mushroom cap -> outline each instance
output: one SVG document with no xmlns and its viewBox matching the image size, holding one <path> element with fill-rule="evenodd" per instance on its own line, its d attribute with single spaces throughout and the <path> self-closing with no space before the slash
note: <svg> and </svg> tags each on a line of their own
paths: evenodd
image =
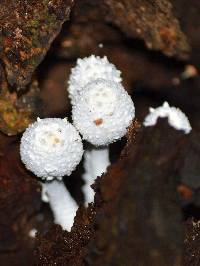
<svg viewBox="0 0 200 266">
<path fill-rule="evenodd" d="M 154 109 L 153 107 L 149 108 L 150 113 L 147 115 L 144 121 L 144 126 L 152 126 L 156 124 L 159 117 L 162 118 L 163 118 L 167 117 L 168 119 L 169 124 L 173 127 L 178 130 L 183 130 L 185 134 L 188 134 L 191 130 L 192 129 L 189 121 L 186 115 L 178 108 L 169 106 L 168 102 L 164 102 L 163 105 Z"/>
<path fill-rule="evenodd" d="M 65 175 L 70 175 L 79 163 L 82 157 L 83 153 L 83 147 L 81 138 L 79 134 L 72 124 L 67 121 L 67 119 L 53 118 L 46 118 L 44 119 L 39 119 L 28 127 L 24 133 L 21 140 L 20 149 L 21 160 L 25 165 L 27 169 L 31 171 L 37 176 L 43 179 L 50 180 L 55 178 L 60 179 Z"/>
<path fill-rule="evenodd" d="M 103 79 L 98 79 L 89 83 L 88 83 L 80 93 L 76 100 L 76 102 L 73 106 L 72 111 L 72 115 L 73 123 L 85 140 L 97 146 L 103 145 L 107 145 L 119 139 L 125 135 L 128 127 L 131 123 L 135 116 L 135 110 L 133 102 L 131 98 L 120 83 Z"/>
<path fill-rule="evenodd" d="M 121 76 L 121 71 L 117 70 L 115 66 L 111 63 L 110 63 L 105 55 L 102 59 L 98 56 L 91 55 L 91 56 L 83 58 L 84 59 L 78 59 L 77 62 L 76 67 L 72 68 L 68 83 L 69 87 L 68 86 L 69 96 L 72 101 L 72 103 L 85 85 L 93 80 L 100 78 L 106 79 L 108 80 L 112 80 L 116 82 L 121 82 L 122 80 L 120 76 Z"/>
</svg>

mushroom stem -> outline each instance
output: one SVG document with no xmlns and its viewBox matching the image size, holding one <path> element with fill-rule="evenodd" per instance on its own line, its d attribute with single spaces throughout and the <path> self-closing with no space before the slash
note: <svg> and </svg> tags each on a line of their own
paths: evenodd
<svg viewBox="0 0 200 266">
<path fill-rule="evenodd" d="M 84 156 L 84 166 L 85 172 L 83 175 L 83 179 L 85 183 L 83 187 L 83 191 L 85 198 L 85 204 L 87 207 L 88 203 L 90 203 L 94 201 L 94 191 L 91 187 L 91 186 L 94 182 L 97 176 L 101 176 L 102 174 L 106 172 L 107 167 L 110 165 L 109 154 L 109 150 L 108 146 L 100 147 L 96 147 L 92 146 L 92 148 L 88 150 L 85 151 Z"/>
<path fill-rule="evenodd" d="M 42 187 L 42 200 L 45 202 L 49 202 L 52 211 L 54 216 L 54 222 L 57 224 L 61 225 L 64 231 L 65 230 L 70 231 L 73 224 L 75 215 L 78 208 L 78 205 L 67 190 L 63 181 L 54 180 L 50 182 L 41 183 Z"/>
</svg>

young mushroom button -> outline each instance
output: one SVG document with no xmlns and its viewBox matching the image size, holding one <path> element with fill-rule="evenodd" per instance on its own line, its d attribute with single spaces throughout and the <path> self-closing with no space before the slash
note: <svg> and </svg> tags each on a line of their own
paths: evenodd
<svg viewBox="0 0 200 266">
<path fill-rule="evenodd" d="M 177 130 L 181 130 L 186 134 L 190 133 L 190 132 L 192 129 L 189 121 L 186 115 L 178 108 L 169 106 L 168 102 L 164 102 L 162 106 L 155 108 L 155 109 L 151 107 L 149 109 L 150 113 L 146 116 L 143 124 L 145 125 L 143 126 L 152 126 L 156 124 L 159 117 L 160 118 L 168 118 L 168 123 Z"/>
<path fill-rule="evenodd" d="M 79 163 L 82 157 L 83 152 L 83 148 L 81 139 L 78 133 L 72 124 L 69 123 L 66 119 L 52 118 L 48 118 L 44 119 L 39 119 L 34 123 L 27 128 L 22 137 L 21 142 L 20 148 L 21 160 L 25 164 L 26 168 L 33 172 L 37 176 L 45 180 L 60 179 L 65 175 L 70 175 Z"/>
<path fill-rule="evenodd" d="M 122 81 L 121 77 L 121 73 L 113 64 L 109 62 L 106 56 L 105 55 L 102 59 L 98 56 L 91 55 L 91 56 L 82 59 L 78 59 L 77 62 L 76 67 L 72 68 L 68 83 L 68 87 L 69 95 L 73 103 L 84 87 L 90 82 L 99 78 L 102 78 L 108 80 L 112 80 L 119 83 Z"/>
<path fill-rule="evenodd" d="M 96 146 L 108 145 L 113 142 L 119 139 L 125 135 L 128 128 L 135 116 L 135 110 L 133 102 L 131 98 L 125 90 L 121 84 L 113 81 L 102 79 L 98 79 L 89 83 L 84 87 L 72 108 L 72 115 L 73 123 L 85 140 L 86 140 Z"/>
</svg>

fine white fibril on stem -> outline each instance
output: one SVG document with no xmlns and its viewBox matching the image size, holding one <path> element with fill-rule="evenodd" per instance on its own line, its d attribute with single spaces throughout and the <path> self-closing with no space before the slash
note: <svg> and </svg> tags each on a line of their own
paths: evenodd
<svg viewBox="0 0 200 266">
<path fill-rule="evenodd" d="M 84 156 L 84 166 L 85 172 L 83 175 L 83 179 L 85 183 L 83 187 L 83 191 L 85 196 L 85 206 L 94 201 L 94 191 L 91 187 L 91 186 L 96 178 L 96 177 L 100 176 L 104 173 L 105 173 L 107 168 L 110 164 L 109 155 L 109 149 L 106 145 L 105 147 L 94 147 L 85 151 Z"/>
<path fill-rule="evenodd" d="M 72 197 L 66 188 L 64 183 L 63 182 L 63 181 L 54 180 L 50 182 L 41 183 L 42 187 L 42 200 L 49 203 L 54 216 L 54 222 L 57 224 L 61 225 L 64 230 L 66 230 L 70 231 L 73 224 L 75 215 L 78 208 L 78 206 L 76 202 Z"/>
</svg>

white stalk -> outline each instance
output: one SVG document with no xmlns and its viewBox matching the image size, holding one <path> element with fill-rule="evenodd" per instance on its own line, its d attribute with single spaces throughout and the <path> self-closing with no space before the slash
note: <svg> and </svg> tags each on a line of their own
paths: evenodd
<svg viewBox="0 0 200 266">
<path fill-rule="evenodd" d="M 110 165 L 109 154 L 109 150 L 108 146 L 104 146 L 106 147 L 92 147 L 92 149 L 88 150 L 85 151 L 84 156 L 84 166 L 85 172 L 83 175 L 83 179 L 85 183 L 83 187 L 83 191 L 85 198 L 85 204 L 87 207 L 88 203 L 90 203 L 94 201 L 94 191 L 91 187 L 97 177 L 102 175 L 102 174 L 106 172 L 107 167 Z"/>
<path fill-rule="evenodd" d="M 54 180 L 50 182 L 41 183 L 42 187 L 42 200 L 45 202 L 49 202 L 52 211 L 54 216 L 54 222 L 57 224 L 61 225 L 64 231 L 65 230 L 70 231 L 73 224 L 75 215 L 78 208 L 78 206 L 76 202 L 72 197 L 66 188 L 64 183 L 63 182 L 63 181 Z"/>
</svg>

